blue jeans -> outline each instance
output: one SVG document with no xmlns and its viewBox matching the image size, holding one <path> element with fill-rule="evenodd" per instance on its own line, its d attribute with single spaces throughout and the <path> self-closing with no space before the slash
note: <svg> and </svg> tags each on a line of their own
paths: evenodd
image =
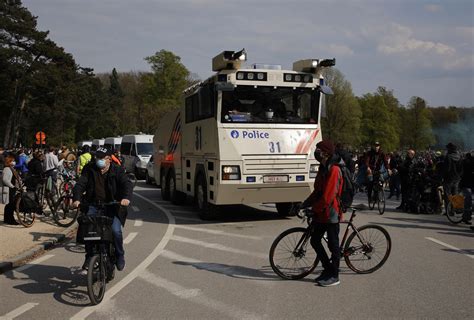
<svg viewBox="0 0 474 320">
<path fill-rule="evenodd" d="M 122 232 L 122 227 L 119 219 L 115 216 L 114 215 L 112 226 L 112 231 L 114 238 L 114 245 L 117 257 L 117 258 L 123 256 L 124 256 L 123 237 Z M 85 247 L 86 253 L 86 257 L 91 257 L 92 255 L 92 244 L 90 244 L 86 242 Z M 92 216 L 97 215 L 97 208 L 93 206 L 89 206 L 89 208 L 87 214 L 88 215 Z"/>
<path fill-rule="evenodd" d="M 473 203 L 472 194 L 472 188 L 463 188 L 462 190 L 464 197 L 464 209 L 463 220 L 466 221 L 471 221 L 472 209 L 472 201 Z"/>
</svg>

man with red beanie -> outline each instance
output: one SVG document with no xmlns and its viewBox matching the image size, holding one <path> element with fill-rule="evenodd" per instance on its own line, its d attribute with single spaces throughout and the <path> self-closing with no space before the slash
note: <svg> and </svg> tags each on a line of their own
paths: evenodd
<svg viewBox="0 0 474 320">
<path fill-rule="evenodd" d="M 343 178 L 341 170 L 338 164 L 341 160 L 339 156 L 335 155 L 335 146 L 330 140 L 320 141 L 316 146 L 315 157 L 320 163 L 319 170 L 314 183 L 314 190 L 310 196 L 303 202 L 302 207 L 311 207 L 314 213 L 311 244 L 315 250 L 321 262 L 324 269 L 319 277 L 314 280 L 323 287 L 339 285 L 339 277 L 340 250 L 339 248 L 339 223 L 342 216 L 342 210 L 340 207 L 339 201 L 342 191 Z M 322 238 L 325 233 L 327 233 L 328 243 L 328 247 L 331 253 L 331 258 L 330 260 L 321 242 Z"/>
</svg>

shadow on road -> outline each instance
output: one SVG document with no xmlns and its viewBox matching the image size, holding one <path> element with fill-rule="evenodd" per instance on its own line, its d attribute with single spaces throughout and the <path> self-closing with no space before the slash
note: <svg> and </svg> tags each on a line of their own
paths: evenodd
<svg viewBox="0 0 474 320">
<path fill-rule="evenodd" d="M 6 277 L 15 281 L 23 282 L 12 287 L 19 290 L 27 294 L 39 294 L 52 293 L 54 298 L 59 302 L 70 306 L 83 307 L 89 305 L 90 301 L 87 292 L 86 276 L 80 274 L 81 270 L 80 267 L 71 267 L 71 268 L 48 265 L 43 265 L 39 264 L 22 271 L 14 270 L 5 273 Z M 29 283 L 24 283 L 26 279 Z"/>
</svg>

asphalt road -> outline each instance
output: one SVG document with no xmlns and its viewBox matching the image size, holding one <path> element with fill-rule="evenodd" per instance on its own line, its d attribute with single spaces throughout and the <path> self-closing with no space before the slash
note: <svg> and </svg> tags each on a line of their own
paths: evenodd
<svg viewBox="0 0 474 320">
<path fill-rule="evenodd" d="M 83 247 L 70 242 L 49 251 L 30 264 L 0 276 L 0 318 L 31 319 L 236 319 L 382 319 L 390 318 L 411 319 L 468 319 L 474 316 L 474 233 L 464 225 L 451 225 L 444 216 L 404 214 L 393 210 L 397 203 L 388 201 L 388 211 L 382 216 L 373 211 L 361 211 L 354 222 L 359 226 L 369 223 L 381 225 L 389 231 L 392 239 L 392 252 L 387 262 L 380 270 L 368 275 L 355 274 L 341 261 L 341 285 L 325 289 L 314 284 L 315 273 L 300 281 L 284 281 L 277 277 L 269 266 L 268 253 L 271 243 L 277 235 L 288 228 L 302 225 L 298 218 L 279 219 L 272 205 L 262 205 L 254 207 L 239 206 L 227 208 L 219 221 L 201 222 L 191 205 L 175 206 L 161 200 L 159 189 L 140 183 L 135 190 L 135 195 L 124 232 L 127 265 L 124 271 L 116 273 L 116 278 L 108 284 L 106 296 L 100 306 L 90 307 L 85 276 L 78 274 L 84 255 Z"/>
</svg>

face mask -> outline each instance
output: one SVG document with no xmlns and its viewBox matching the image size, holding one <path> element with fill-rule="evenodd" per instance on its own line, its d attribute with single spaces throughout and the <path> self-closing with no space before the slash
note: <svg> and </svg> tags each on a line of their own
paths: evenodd
<svg viewBox="0 0 474 320">
<path fill-rule="evenodd" d="M 105 168 L 106 164 L 106 163 L 105 159 L 98 159 L 97 161 L 96 159 L 96 164 L 98 168 L 102 169 Z"/>
<path fill-rule="evenodd" d="M 11 163 L 12 166 L 15 166 L 16 164 L 15 160 L 14 162 L 13 160 Z"/>
<path fill-rule="evenodd" d="M 316 160 L 320 162 L 321 162 L 323 158 L 322 155 L 322 151 L 320 150 L 315 150 L 314 155 Z"/>
</svg>

